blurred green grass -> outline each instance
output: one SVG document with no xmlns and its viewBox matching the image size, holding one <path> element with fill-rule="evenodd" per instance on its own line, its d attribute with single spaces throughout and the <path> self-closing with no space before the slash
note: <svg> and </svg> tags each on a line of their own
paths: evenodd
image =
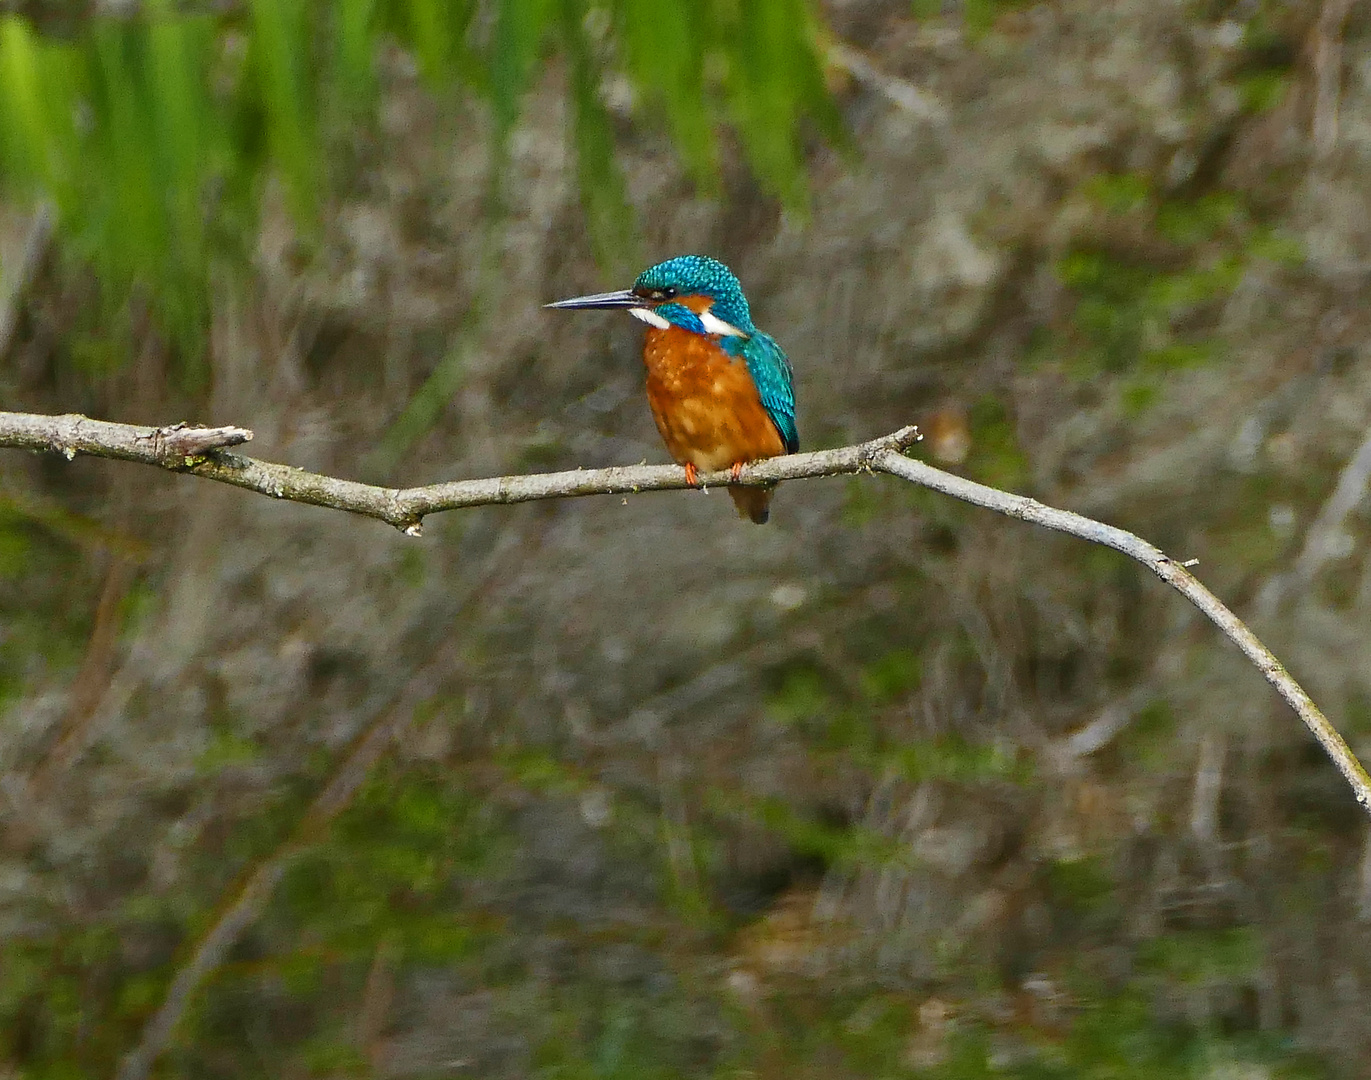
<svg viewBox="0 0 1371 1080">
<path fill-rule="evenodd" d="M 244 263 L 264 181 L 279 178 L 301 235 L 307 240 L 339 170 L 343 146 L 372 124 L 383 91 L 376 58 L 388 44 L 408 53 L 432 93 L 477 99 L 488 108 L 496 174 L 526 92 L 541 69 L 564 65 L 573 119 L 569 131 L 586 218 L 598 258 L 607 269 L 623 270 L 636 262 L 634 221 L 617 160 L 617 132 L 605 104 L 605 80 L 625 74 L 671 138 L 694 183 L 705 192 L 718 188 L 720 131 L 734 130 L 757 181 L 794 209 L 806 200 L 803 139 L 807 124 L 831 141 L 843 140 L 841 122 L 823 83 L 815 17 L 805 0 L 715 0 L 693 5 L 659 5 L 640 0 L 499 0 L 480 16 L 472 0 L 255 0 L 210 14 L 149 0 L 132 16 L 86 18 L 50 36 L 22 14 L 0 16 L 0 183 L 10 197 L 53 200 L 67 250 L 94 268 L 108 317 L 123 313 L 132 297 L 146 303 L 177 348 L 177 373 L 188 390 L 202 385 L 211 268 Z"/>
</svg>

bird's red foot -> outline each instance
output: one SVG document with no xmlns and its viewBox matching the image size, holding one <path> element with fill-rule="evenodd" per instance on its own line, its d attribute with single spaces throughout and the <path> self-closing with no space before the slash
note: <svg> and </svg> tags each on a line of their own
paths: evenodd
<svg viewBox="0 0 1371 1080">
<path fill-rule="evenodd" d="M 730 470 L 731 479 L 736 482 L 740 479 L 742 470 L 745 462 L 738 461 L 733 463 Z"/>
<path fill-rule="evenodd" d="M 686 463 L 684 466 L 687 484 L 692 487 L 699 486 L 697 467 L 692 463 Z"/>
</svg>

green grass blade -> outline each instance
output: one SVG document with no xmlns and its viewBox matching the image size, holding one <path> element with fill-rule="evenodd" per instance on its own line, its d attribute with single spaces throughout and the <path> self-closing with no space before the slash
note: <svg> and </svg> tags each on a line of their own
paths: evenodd
<svg viewBox="0 0 1371 1080">
<path fill-rule="evenodd" d="M 253 42 L 263 104 L 268 118 L 268 139 L 275 165 L 280 169 L 289 189 L 292 208 L 302 223 L 314 222 L 318 206 L 317 186 L 320 176 L 320 149 L 316 135 L 311 81 L 307 78 L 312 52 L 312 40 L 309 32 L 311 7 L 307 0 L 250 0 Z"/>
<path fill-rule="evenodd" d="M 627 199 L 624 178 L 618 166 L 611 123 L 597 92 L 597 73 L 593 67 L 582 30 L 581 6 L 576 0 L 563 0 L 563 30 L 570 63 L 571 94 L 574 117 L 573 130 L 580 196 L 598 263 L 609 275 L 625 276 L 637 263 L 635 222 Z"/>
<path fill-rule="evenodd" d="M 374 65 L 378 0 L 337 0 L 334 10 L 336 85 L 345 106 L 351 111 L 362 102 L 370 100 L 375 92 L 375 72 Z"/>
<path fill-rule="evenodd" d="M 449 0 L 407 0 L 410 41 L 425 81 L 432 87 L 442 86 L 450 76 L 455 24 L 455 5 Z"/>
<path fill-rule="evenodd" d="M 155 169 L 156 133 L 140 73 L 146 69 L 146 57 L 142 55 L 136 27 L 103 22 L 94 32 L 100 94 L 94 101 L 96 144 L 105 160 L 105 183 L 96 189 L 106 202 L 107 249 L 100 259 L 105 276 L 114 281 L 130 275 L 118 273 L 120 264 L 132 270 L 132 277 L 150 284 L 157 278 L 162 254 L 167 248 L 164 191 Z"/>
<path fill-rule="evenodd" d="M 807 190 L 799 128 L 802 119 L 813 119 L 830 138 L 846 141 L 839 116 L 824 86 L 816 46 L 812 16 L 804 0 L 739 0 L 737 30 L 726 39 L 725 52 L 728 64 L 730 105 L 749 160 L 762 182 L 795 210 L 805 205 Z"/>
<path fill-rule="evenodd" d="M 160 15 L 154 16 L 148 31 L 149 67 L 149 92 L 171 248 L 164 278 L 162 307 L 175 335 L 189 347 L 187 355 L 200 353 L 197 344 L 204 323 L 208 265 L 202 203 L 207 182 L 213 113 L 207 94 L 204 68 L 208 38 L 204 20 L 178 19 Z"/>
<path fill-rule="evenodd" d="M 547 0 L 496 0 L 496 16 L 489 63 L 489 89 L 496 125 L 496 137 L 501 143 L 515 123 L 523 94 L 527 88 L 543 37 L 555 10 Z"/>
<path fill-rule="evenodd" d="M 8 15 L 0 19 L 0 92 L 3 96 L 3 108 L 0 112 L 3 135 L 3 162 L 7 180 L 14 185 L 24 187 L 47 180 L 49 171 L 48 120 L 40 74 L 42 61 L 37 40 L 28 21 L 18 15 Z"/>
<path fill-rule="evenodd" d="M 707 29 L 698 6 L 687 4 L 662 4 L 655 0 L 620 0 L 620 30 L 629 67 L 636 82 L 667 115 L 673 138 L 696 182 L 709 189 L 716 185 L 718 173 L 717 149 L 707 107 L 703 75 Z"/>
</svg>

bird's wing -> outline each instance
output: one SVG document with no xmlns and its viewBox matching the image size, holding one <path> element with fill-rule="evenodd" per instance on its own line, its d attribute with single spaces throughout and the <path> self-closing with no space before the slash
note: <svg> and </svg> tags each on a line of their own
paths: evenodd
<svg viewBox="0 0 1371 1080">
<path fill-rule="evenodd" d="M 773 338 L 761 331 L 755 331 L 746 338 L 723 338 L 724 347 L 741 355 L 758 390 L 763 405 L 784 441 L 788 453 L 796 453 L 799 447 L 798 433 L 795 418 L 795 405 L 792 368 L 784 352 Z"/>
</svg>

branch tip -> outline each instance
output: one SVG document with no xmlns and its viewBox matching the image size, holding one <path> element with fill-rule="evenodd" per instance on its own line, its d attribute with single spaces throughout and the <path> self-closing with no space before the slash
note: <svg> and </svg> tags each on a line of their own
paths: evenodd
<svg viewBox="0 0 1371 1080">
<path fill-rule="evenodd" d="M 917 426 L 909 425 L 889 435 L 878 438 L 861 445 L 859 452 L 859 471 L 869 473 L 879 470 L 888 471 L 880 466 L 880 458 L 888 453 L 903 456 L 905 451 L 924 438 Z"/>
<path fill-rule="evenodd" d="M 889 436 L 889 441 L 893 449 L 901 452 L 922 441 L 924 437 L 916 425 L 908 425 Z"/>
<path fill-rule="evenodd" d="M 161 427 L 137 436 L 138 441 L 152 443 L 155 454 L 170 457 L 197 457 L 215 449 L 242 444 L 253 439 L 252 430 L 233 426 L 207 427 L 182 423 Z"/>
</svg>

